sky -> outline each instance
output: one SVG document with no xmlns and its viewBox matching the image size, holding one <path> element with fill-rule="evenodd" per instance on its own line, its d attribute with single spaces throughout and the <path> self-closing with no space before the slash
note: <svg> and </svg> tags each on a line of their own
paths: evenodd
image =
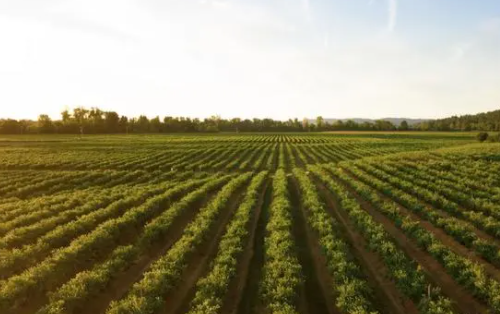
<svg viewBox="0 0 500 314">
<path fill-rule="evenodd" d="M 384 117 L 435 118 L 500 109 L 500 0 L 153 0 L 0 0 L 0 118 L 35 118 L 43 112 L 57 119 L 64 108 L 97 107 L 127 115 L 206 117 L 210 116 L 284 119 L 322 116 L 326 118 L 380 118 Z"/>
</svg>

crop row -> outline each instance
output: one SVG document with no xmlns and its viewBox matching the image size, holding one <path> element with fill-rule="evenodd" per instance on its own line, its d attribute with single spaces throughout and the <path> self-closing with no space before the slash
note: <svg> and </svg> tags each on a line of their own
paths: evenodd
<svg viewBox="0 0 500 314">
<path fill-rule="evenodd" d="M 433 191 L 413 185 L 412 183 L 389 175 L 365 163 L 360 163 L 355 166 L 361 169 L 380 179 L 389 183 L 393 186 L 425 201 L 439 209 L 440 209 L 460 219 L 463 219 L 470 222 L 478 228 L 495 237 L 500 240 L 500 222 L 492 217 L 487 216 L 480 212 L 476 212 L 467 210 L 450 201 L 438 193 L 438 191 Z"/>
<path fill-rule="evenodd" d="M 330 191 L 336 195 L 340 202 L 342 209 L 346 211 L 350 219 L 358 231 L 364 236 L 368 243 L 368 249 L 372 250 L 379 254 L 387 267 L 389 276 L 403 294 L 413 301 L 425 313 L 455 313 L 452 309 L 451 302 L 441 294 L 439 290 L 428 291 L 429 283 L 425 277 L 420 265 L 404 254 L 397 246 L 394 241 L 382 225 L 374 220 L 366 211 L 362 209 L 358 201 L 342 186 L 335 181 L 323 168 L 317 167 L 309 167 L 313 175 L 321 181 Z"/>
<path fill-rule="evenodd" d="M 144 201 L 140 206 L 131 208 L 120 217 L 107 220 L 88 233 L 77 238 L 68 246 L 53 250 L 50 256 L 44 260 L 20 273 L 0 282 L 0 310 L 4 313 L 8 313 L 28 301 L 31 295 L 43 293 L 51 290 L 68 279 L 80 268 L 84 268 L 89 264 L 105 255 L 114 247 L 119 244 L 123 234 L 132 229 L 142 228 L 146 222 L 162 212 L 164 207 L 174 195 L 178 195 L 201 185 L 199 180 L 189 181 L 167 190 L 161 189 L 160 194 Z M 128 200 L 129 204 L 144 200 L 144 195 L 137 198 Z M 10 262 L 12 254 L 8 254 L 5 261 Z M 18 255 L 21 260 L 25 255 Z M 12 268 L 15 264 L 7 263 Z M 49 247 L 50 243 L 44 246 Z"/>
<path fill-rule="evenodd" d="M 415 243 L 425 251 L 435 258 L 458 283 L 462 285 L 474 295 L 487 304 L 494 313 L 500 313 L 500 283 L 490 277 L 482 266 L 471 261 L 466 257 L 461 256 L 453 252 L 449 247 L 444 244 L 433 234 L 424 228 L 416 221 L 401 212 L 394 201 L 387 201 L 380 199 L 376 193 L 365 185 L 352 179 L 344 182 L 352 185 L 355 189 L 359 190 L 360 194 L 370 202 L 375 208 L 388 217 L 410 238 L 414 239 Z M 335 172 L 340 175 L 339 171 Z"/>
<path fill-rule="evenodd" d="M 278 169 L 274 176 L 272 186 L 273 191 L 272 194 L 273 199 L 270 205 L 269 220 L 266 227 L 266 233 L 264 241 L 264 258 L 263 275 L 261 283 L 261 288 L 262 298 L 267 308 L 273 313 L 286 313 L 288 314 L 297 313 L 296 309 L 297 295 L 299 289 L 303 283 L 302 280 L 301 266 L 299 263 L 292 234 L 292 226 L 291 205 L 289 199 L 286 172 L 282 169 Z M 283 150 L 283 143 L 279 148 Z"/>
<path fill-rule="evenodd" d="M 198 281 L 196 288 L 196 293 L 191 305 L 190 314 L 215 314 L 219 313 L 224 301 L 224 298 L 228 290 L 230 282 L 235 276 L 239 257 L 243 251 L 249 233 L 248 226 L 255 211 L 258 202 L 260 191 L 268 176 L 268 172 L 262 172 L 253 178 L 248 188 L 244 199 L 237 210 L 233 219 L 227 228 L 226 232 L 219 245 L 218 252 L 207 275 Z"/>
<path fill-rule="evenodd" d="M 334 281 L 332 285 L 335 292 L 335 305 L 344 313 L 375 313 L 374 307 L 372 303 L 373 293 L 370 287 L 364 278 L 362 271 L 349 255 L 348 244 L 343 241 L 339 235 L 337 230 L 339 230 L 338 222 L 328 215 L 322 203 L 319 198 L 316 188 L 304 171 L 297 168 L 294 171 L 294 175 L 298 180 L 302 196 L 302 202 L 307 212 L 307 219 L 308 223 L 317 234 L 319 243 L 322 251 L 326 258 L 328 268 Z"/>
<path fill-rule="evenodd" d="M 145 272 L 142 279 L 133 285 L 126 297 L 118 301 L 112 302 L 107 313 L 153 313 L 164 306 L 164 301 L 163 296 L 172 289 L 182 276 L 182 272 L 186 265 L 187 260 L 196 249 L 206 238 L 209 231 L 214 224 L 223 209 L 228 205 L 230 197 L 251 178 L 251 173 L 245 173 L 240 175 L 229 182 L 214 198 L 207 206 L 201 209 L 199 213 L 191 223 L 185 229 L 182 237 L 170 248 L 166 254 L 152 264 L 149 270 Z"/>
<path fill-rule="evenodd" d="M 133 244 L 117 247 L 104 262 L 96 265 L 91 270 L 80 272 L 56 291 L 50 294 L 49 303 L 39 312 L 54 314 L 58 313 L 63 314 L 75 313 L 86 307 L 86 304 L 103 292 L 108 288 L 110 282 L 133 265 L 134 261 L 138 260 L 143 254 L 147 254 L 155 244 L 162 241 L 178 217 L 184 212 L 190 209 L 191 206 L 228 181 L 231 176 L 222 176 L 206 183 L 197 189 L 189 193 L 158 216 L 147 224 L 141 234 Z"/>
<path fill-rule="evenodd" d="M 373 187 L 382 193 L 401 204 L 419 216 L 430 222 L 435 226 L 442 229 L 460 243 L 476 251 L 476 253 L 491 263 L 500 264 L 500 255 L 499 257 L 500 248 L 494 242 L 485 240 L 479 237 L 475 232 L 474 228 L 467 223 L 456 218 L 444 216 L 432 208 L 423 204 L 415 197 L 399 189 L 394 187 L 387 183 L 365 173 L 353 167 L 349 167 L 348 170 L 359 180 Z M 344 181 L 353 180 L 345 174 L 339 173 Z"/>
</svg>

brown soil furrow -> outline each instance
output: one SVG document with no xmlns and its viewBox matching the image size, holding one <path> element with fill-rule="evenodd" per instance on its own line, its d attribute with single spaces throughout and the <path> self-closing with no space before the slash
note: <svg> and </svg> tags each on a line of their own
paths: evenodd
<svg viewBox="0 0 500 314">
<path fill-rule="evenodd" d="M 306 313 L 315 314 L 326 313 L 330 314 L 337 313 L 342 313 L 335 307 L 332 289 L 333 281 L 327 268 L 325 258 L 321 253 L 318 240 L 314 232 L 307 223 L 305 210 L 300 199 L 300 192 L 298 184 L 293 176 L 289 179 L 290 185 L 290 197 L 293 208 L 293 212 L 294 224 L 293 229 L 295 242 L 297 243 L 298 258 L 302 268 L 304 279 L 304 283 L 299 304 L 299 309 L 302 314 Z"/>
<path fill-rule="evenodd" d="M 250 274 L 252 273 L 251 265 L 255 258 L 254 255 L 258 253 L 255 238 L 259 236 L 258 229 L 264 206 L 268 206 L 269 196 L 271 191 L 269 179 L 261 193 L 248 228 L 250 231 L 247 238 L 247 243 L 237 265 L 236 275 L 235 276 L 229 285 L 227 295 L 220 313 L 234 314 L 238 313 L 238 309 L 240 304 L 244 298 L 248 283 Z"/>
<path fill-rule="evenodd" d="M 305 168 L 306 165 L 305 164 L 303 160 L 298 156 L 298 151 L 297 153 L 298 147 L 292 147 L 291 152 L 292 150 L 293 158 L 295 159 L 297 167 L 301 168 Z"/>
<path fill-rule="evenodd" d="M 242 199 L 246 190 L 247 184 L 233 194 L 229 200 L 228 205 L 224 208 L 215 222 L 211 231 L 206 238 L 208 242 L 201 245 L 197 251 L 191 257 L 180 281 L 177 285 L 175 290 L 170 292 L 166 297 L 165 306 L 161 313 L 168 314 L 175 314 L 186 313 L 189 309 L 189 304 L 195 294 L 197 281 L 205 275 L 209 268 L 211 262 L 217 254 L 217 249 L 219 245 L 220 241 L 226 230 L 226 227 Z"/>
<path fill-rule="evenodd" d="M 374 220 L 383 225 L 385 229 L 392 237 L 399 247 L 410 257 L 421 265 L 423 270 L 426 274 L 429 281 L 441 288 L 442 292 L 451 299 L 458 310 L 463 313 L 488 313 L 488 308 L 473 297 L 464 287 L 459 284 L 447 273 L 445 268 L 429 254 L 421 249 L 398 228 L 393 222 L 378 211 L 369 203 L 360 196 L 350 187 L 337 180 L 351 195 L 355 197 L 365 211 L 366 211 L 372 216 Z"/>
<path fill-rule="evenodd" d="M 424 218 L 408 209 L 396 201 L 391 199 L 379 192 L 375 191 L 380 198 L 386 201 L 391 201 L 395 203 L 400 211 L 405 215 L 409 216 L 412 219 L 420 222 L 420 225 L 428 231 L 432 233 L 449 248 L 456 254 L 466 257 L 472 261 L 479 264 L 485 268 L 486 272 L 496 280 L 500 282 L 500 270 L 494 265 L 485 260 L 476 253 L 459 242 L 449 235 L 442 229 L 433 225 L 433 224 Z M 349 172 L 348 173 L 354 180 L 358 180 Z M 441 215 L 441 216 L 451 218 L 450 216 Z M 431 205 L 425 204 L 435 210 Z"/>
<path fill-rule="evenodd" d="M 352 248 L 351 251 L 365 273 L 372 287 L 380 307 L 384 309 L 383 313 L 396 313 L 400 314 L 407 313 L 418 313 L 418 310 L 414 303 L 400 292 L 394 282 L 389 279 L 388 271 L 383 261 L 378 254 L 367 249 L 368 246 L 364 238 L 355 228 L 350 221 L 348 215 L 344 210 L 340 209 L 335 197 L 320 183 L 316 180 L 316 185 L 330 215 L 338 221 L 342 229 L 341 231 L 345 238 L 346 242 L 350 244 Z"/>
<path fill-rule="evenodd" d="M 106 248 L 103 252 L 107 252 L 107 254 L 98 255 L 85 260 L 86 261 L 77 266 L 75 266 L 72 272 L 75 276 L 79 272 L 91 269 L 94 265 L 105 261 L 109 254 L 117 247 L 123 245 L 128 245 L 134 242 L 142 230 L 143 226 L 133 226 L 121 232 L 120 238 L 116 241 L 115 246 Z M 33 313 L 41 307 L 49 302 L 49 293 L 54 290 L 60 287 L 63 283 L 55 285 L 46 293 L 37 292 L 37 294 L 33 294 L 28 302 L 21 307 L 18 308 L 16 314 Z M 177 195 L 172 196 L 164 206 L 167 207 L 175 201 L 181 198 L 186 193 L 180 193 Z M 158 212 L 151 220 L 161 214 Z M 70 280 L 72 278 L 68 276 L 66 280 Z M 107 220 L 114 219 L 117 217 L 112 217 Z M 117 216 L 121 218 L 121 215 Z M 131 208 L 136 206 L 132 206 Z"/>
<path fill-rule="evenodd" d="M 151 264 L 167 252 L 182 236 L 185 228 L 194 218 L 201 208 L 207 204 L 209 198 L 207 195 L 203 200 L 199 200 L 188 208 L 175 220 L 170 229 L 164 237 L 162 242 L 161 240 L 147 252 L 142 255 L 130 268 L 115 277 L 106 290 L 106 292 L 101 294 L 88 303 L 81 313 L 85 314 L 104 313 L 108 305 L 114 300 L 118 300 L 123 298 L 135 282 L 138 282 L 142 277 L 144 272 L 149 268 Z"/>
<path fill-rule="evenodd" d="M 259 303 L 259 286 L 262 274 L 262 270 L 264 262 L 264 243 L 269 212 L 269 207 L 272 200 L 272 188 L 270 183 L 264 194 L 264 202 L 260 209 L 261 211 L 257 221 L 256 229 L 251 241 L 252 253 L 248 268 L 242 293 L 237 303 L 237 308 L 229 312 L 229 308 L 233 308 L 231 304 L 227 305 L 228 313 L 235 314 L 241 314 L 262 313 L 262 311 L 255 311 L 255 308 L 259 308 L 263 306 Z M 226 313 L 223 308 L 222 313 Z"/>
<path fill-rule="evenodd" d="M 463 218 L 455 216 L 441 209 L 435 207 L 435 206 L 424 200 L 420 197 L 407 192 L 407 191 L 395 186 L 389 182 L 385 182 L 392 186 L 396 189 L 400 190 L 405 193 L 414 197 L 417 198 L 420 203 L 425 206 L 431 208 L 444 218 L 454 218 L 467 223 L 476 234 L 480 238 L 487 241 L 495 243 L 498 246 L 500 246 L 500 240 L 482 230 L 478 228 L 470 222 Z M 342 168 L 345 173 L 359 181 L 363 182 L 365 181 L 357 179 L 355 175 L 346 168 Z M 473 211 L 465 208 L 455 203 L 461 211 L 473 212 Z M 372 174 L 368 173 L 362 169 L 361 170 L 370 176 L 374 176 Z M 377 180 L 384 181 L 379 179 Z"/>
</svg>

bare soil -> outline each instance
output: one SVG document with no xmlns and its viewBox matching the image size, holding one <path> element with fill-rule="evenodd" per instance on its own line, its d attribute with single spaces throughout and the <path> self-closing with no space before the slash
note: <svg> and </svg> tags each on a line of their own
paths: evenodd
<svg viewBox="0 0 500 314">
<path fill-rule="evenodd" d="M 463 313 L 487 313 L 488 309 L 485 305 L 481 303 L 476 299 L 449 275 L 444 267 L 429 254 L 418 247 L 415 242 L 407 238 L 405 234 L 389 219 L 379 212 L 352 189 L 341 182 L 340 183 L 348 190 L 350 194 L 354 196 L 361 205 L 363 209 L 367 211 L 375 220 L 383 225 L 385 229 L 392 237 L 401 249 L 411 258 L 420 264 L 429 281 L 441 288 L 442 292 L 452 300 L 457 310 Z"/>
<path fill-rule="evenodd" d="M 224 314 L 236 314 L 240 305 L 245 297 L 247 288 L 250 284 L 252 269 L 252 262 L 254 262 L 258 248 L 255 238 L 261 236 L 259 228 L 259 224 L 265 206 L 268 206 L 269 194 L 271 190 L 269 179 L 263 188 L 249 224 L 249 233 L 247 239 L 247 243 L 242 255 L 239 259 L 235 276 L 228 286 L 228 293 L 223 304 L 221 311 Z"/>
<path fill-rule="evenodd" d="M 214 222 L 213 227 L 206 239 L 206 243 L 201 245 L 197 251 L 191 256 L 190 261 L 184 271 L 182 278 L 174 290 L 169 293 L 166 297 L 165 303 L 166 305 L 161 313 L 168 314 L 175 314 L 186 313 L 189 309 L 190 303 L 194 296 L 196 291 L 196 282 L 205 275 L 209 269 L 211 261 L 215 258 L 220 241 L 226 230 L 227 225 L 233 216 L 244 195 L 247 185 L 232 194 L 226 207 L 220 213 L 218 219 Z"/>
<path fill-rule="evenodd" d="M 491 264 L 479 255 L 456 240 L 442 229 L 435 226 L 420 215 L 413 212 L 397 202 L 397 201 L 391 199 L 378 191 L 374 190 L 380 198 L 387 201 L 391 201 L 397 204 L 398 208 L 403 214 L 407 215 L 413 219 L 420 222 L 420 226 L 432 233 L 441 241 L 455 253 L 468 258 L 474 262 L 483 266 L 488 274 L 500 282 L 500 270 L 497 265 Z M 491 242 L 497 243 L 496 239 L 495 239 L 469 224 L 473 227 L 474 231 L 478 237 Z M 441 210 L 434 208 L 432 205 L 420 200 L 421 203 L 430 208 L 433 208 L 438 214 L 444 218 L 452 218 L 452 216 Z M 346 171 L 347 174 L 353 178 L 353 180 L 357 180 L 355 176 L 350 172 Z"/>
<path fill-rule="evenodd" d="M 244 282 L 243 290 L 239 296 L 240 299 L 234 305 L 227 302 L 221 313 L 240 314 L 264 313 L 262 310 L 255 310 L 262 308 L 262 305 L 259 298 L 259 285 L 262 274 L 262 270 L 264 263 L 264 243 L 266 232 L 266 227 L 269 217 L 269 209 L 272 199 L 272 187 L 270 183 L 269 186 L 265 190 L 263 203 L 260 209 L 261 211 L 257 221 L 256 229 L 251 241 L 250 242 L 252 248 L 250 260 L 245 279 L 241 278 L 240 282 Z M 249 250 L 247 250 L 245 254 L 248 254 Z M 244 256 L 244 260 L 249 257 Z M 227 308 L 227 313 L 223 310 Z M 233 309 L 235 305 L 237 309 Z M 238 275 L 240 271 L 238 270 Z"/>
<path fill-rule="evenodd" d="M 298 256 L 301 265 L 304 278 L 304 283 L 300 298 L 299 309 L 302 314 L 318 314 L 322 313 L 335 314 L 342 312 L 335 307 L 333 291 L 333 280 L 327 268 L 326 260 L 319 245 L 318 238 L 307 222 L 306 214 L 306 210 L 302 205 L 299 188 L 295 178 L 291 177 L 289 181 L 291 202 L 293 207 L 294 229 L 294 238 L 297 245 Z"/>
<path fill-rule="evenodd" d="M 118 300 L 123 298 L 135 282 L 138 282 L 142 277 L 145 271 L 149 268 L 151 264 L 167 252 L 181 237 L 186 227 L 194 218 L 202 207 L 206 205 L 210 198 L 207 194 L 203 199 L 198 201 L 193 204 L 178 217 L 175 220 L 168 232 L 163 238 L 145 254 L 135 261 L 133 265 L 120 274 L 116 276 L 105 291 L 88 303 L 81 313 L 85 314 L 104 313 L 112 300 Z"/>
<path fill-rule="evenodd" d="M 364 238 L 356 229 L 350 221 L 347 213 L 341 209 L 335 197 L 320 183 L 316 181 L 316 185 L 330 215 L 340 224 L 344 238 L 351 246 L 351 251 L 356 259 L 359 263 L 375 293 L 376 300 L 383 313 L 393 313 L 397 314 L 410 313 L 418 314 L 418 309 L 414 303 L 400 292 L 395 283 L 390 279 L 389 274 L 384 262 L 378 254 L 367 249 L 368 245 Z"/>
</svg>

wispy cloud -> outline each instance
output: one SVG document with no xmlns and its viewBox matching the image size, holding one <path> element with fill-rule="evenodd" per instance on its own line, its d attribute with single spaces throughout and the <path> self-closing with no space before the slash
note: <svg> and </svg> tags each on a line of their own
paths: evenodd
<svg viewBox="0 0 500 314">
<path fill-rule="evenodd" d="M 388 0 L 388 13 L 389 17 L 388 22 L 388 30 L 391 31 L 391 32 L 395 30 L 397 19 L 397 13 L 398 1 L 396 0 Z"/>
</svg>

